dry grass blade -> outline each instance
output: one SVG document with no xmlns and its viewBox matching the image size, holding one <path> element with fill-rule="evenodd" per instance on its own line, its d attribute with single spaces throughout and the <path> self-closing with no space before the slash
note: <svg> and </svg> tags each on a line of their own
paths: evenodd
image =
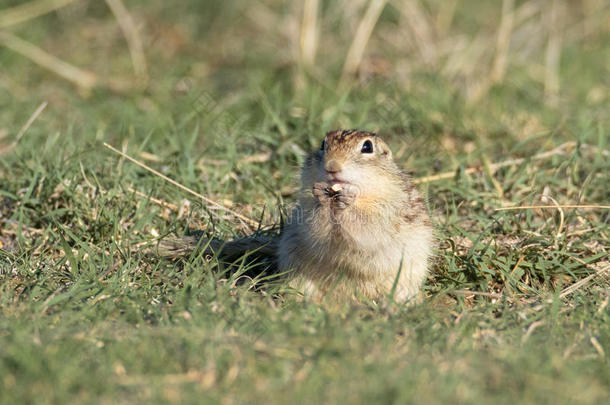
<svg viewBox="0 0 610 405">
<path fill-rule="evenodd" d="M 201 383 L 204 387 L 209 387 L 215 382 L 215 374 L 213 371 L 203 372 L 193 370 L 186 373 L 178 374 L 148 375 L 122 375 L 120 379 L 117 380 L 118 384 L 123 386 L 142 385 L 150 385 L 151 383 L 160 384 L 167 384 L 171 385 L 197 382 Z"/>
<path fill-rule="evenodd" d="M 398 6 L 403 14 L 405 21 L 417 47 L 422 60 L 424 64 L 434 64 L 437 57 L 437 47 L 435 42 L 433 25 L 419 1 L 410 0 L 401 2 Z"/>
<path fill-rule="evenodd" d="M 48 104 L 45 100 L 34 112 L 30 117 L 23 127 L 21 129 L 17 135 L 15 142 L 16 143 L 20 140 L 23 135 L 35 120 L 44 110 Z"/>
<path fill-rule="evenodd" d="M 558 297 L 563 298 L 571 294 L 584 286 L 594 279 L 600 276 L 604 276 L 610 274 L 610 266 L 608 264 L 603 267 L 595 272 L 564 289 Z"/>
<path fill-rule="evenodd" d="M 483 296 L 498 299 L 502 297 L 502 293 L 479 292 L 481 291 L 460 290 L 454 290 L 453 293 L 461 295 L 472 296 Z"/>
<path fill-rule="evenodd" d="M 514 9 L 514 0 L 503 0 L 502 7 L 502 17 L 498 33 L 496 47 L 496 53 L 491 74 L 491 82 L 495 83 L 503 81 L 508 59 L 508 54 L 510 46 L 511 33 L 513 28 L 514 16 L 513 7 Z"/>
<path fill-rule="evenodd" d="M 128 187 L 128 190 L 138 196 L 145 199 L 149 200 L 154 203 L 164 208 L 167 208 L 174 211 L 178 211 L 179 207 L 177 205 L 158 199 L 141 192 L 137 190 L 132 187 Z"/>
<path fill-rule="evenodd" d="M 599 342 L 596 337 L 592 336 L 590 339 L 591 344 L 592 344 L 598 353 L 601 358 L 605 358 L 605 352 L 602 346 Z"/>
<path fill-rule="evenodd" d="M 262 163 L 267 162 L 271 159 L 272 153 L 270 152 L 265 152 L 263 153 L 255 154 L 247 156 L 240 160 L 241 163 Z"/>
<path fill-rule="evenodd" d="M 518 210 L 543 209 L 561 209 L 565 208 L 570 209 L 610 209 L 610 206 L 606 205 L 569 205 L 571 204 L 564 205 L 558 204 L 556 205 L 541 205 L 519 206 L 515 206 L 496 208 L 495 211 Z"/>
<path fill-rule="evenodd" d="M 545 324 L 545 321 L 534 321 L 528 328 L 526 332 L 523 336 L 521 340 L 521 345 L 525 344 L 535 329 Z"/>
<path fill-rule="evenodd" d="M 21 138 L 31 125 L 36 119 L 44 110 L 48 104 L 45 100 L 38 108 L 37 108 L 17 134 L 16 139 L 11 144 L 4 148 L 0 148 L 0 154 L 6 153 L 14 148 L 18 143 Z"/>
<path fill-rule="evenodd" d="M 133 19 L 124 5 L 121 0 L 105 0 L 115 17 L 126 39 L 136 77 L 140 84 L 145 85 L 148 80 L 147 65 L 142 43 Z"/>
<path fill-rule="evenodd" d="M 304 3 L 303 17 L 301 29 L 300 43 L 301 61 L 307 66 L 314 66 L 318 40 L 318 35 L 317 20 L 318 16 L 319 0 L 306 0 Z"/>
<path fill-rule="evenodd" d="M 104 146 L 150 172 L 181 189 L 191 194 L 196 196 L 211 205 L 230 213 L 250 226 L 257 227 L 258 223 L 218 203 L 199 193 L 198 193 L 168 177 L 153 169 L 141 162 L 133 158 L 125 153 L 118 150 L 112 146 L 104 142 Z"/>
<path fill-rule="evenodd" d="M 459 0 L 445 0 L 443 6 L 439 10 L 436 16 L 435 25 L 436 33 L 437 37 L 444 37 L 451 27 L 451 25 L 455 16 L 456 7 Z"/>
<path fill-rule="evenodd" d="M 96 86 L 99 81 L 95 73 L 83 70 L 72 65 L 50 54 L 30 43 L 8 33 L 0 33 L 0 43 L 10 49 L 33 61 L 37 64 L 74 83 L 81 88 L 85 90 L 89 90 Z"/>
<path fill-rule="evenodd" d="M 0 16 L 0 28 L 4 28 L 24 22 L 45 14 L 68 5 L 77 0 L 38 0 L 19 5 L 12 8 L 3 10 Z"/>
<path fill-rule="evenodd" d="M 87 94 L 94 88 L 98 86 L 105 86 L 109 89 L 116 92 L 121 93 L 131 90 L 134 86 L 131 81 L 118 78 L 111 78 L 101 79 L 96 73 L 79 68 L 50 54 L 38 47 L 7 32 L 0 32 L 0 44 L 29 59 L 40 66 L 73 83 L 82 91 Z"/>
<path fill-rule="evenodd" d="M 369 5 L 358 27 L 352 43 L 348 51 L 344 65 L 340 82 L 344 84 L 348 76 L 354 73 L 358 70 L 364 54 L 365 49 L 374 28 L 381 13 L 387 2 L 387 0 L 372 0 Z"/>
<path fill-rule="evenodd" d="M 553 105 L 557 103 L 559 92 L 560 83 L 559 79 L 559 75 L 561 51 L 561 32 L 559 28 L 559 10 L 560 6 L 558 0 L 553 0 L 550 12 L 548 13 L 547 22 L 549 37 L 546 50 L 545 63 L 545 69 L 544 88 L 545 96 L 548 102 Z"/>
</svg>

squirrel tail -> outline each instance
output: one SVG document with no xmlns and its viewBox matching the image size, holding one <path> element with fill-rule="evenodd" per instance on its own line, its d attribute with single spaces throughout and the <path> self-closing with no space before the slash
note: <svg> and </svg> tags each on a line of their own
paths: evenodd
<svg viewBox="0 0 610 405">
<path fill-rule="evenodd" d="M 220 239 L 206 237 L 204 232 L 198 231 L 192 234 L 178 237 L 167 237 L 159 241 L 157 252 L 159 256 L 171 259 L 179 259 L 203 251 L 203 255 L 216 255 L 224 262 L 232 263 L 247 255 L 248 261 L 263 262 L 267 263 L 271 267 L 275 267 L 278 242 L 277 237 L 273 237 L 262 235 L 254 235 L 230 241 L 224 241 Z"/>
</svg>

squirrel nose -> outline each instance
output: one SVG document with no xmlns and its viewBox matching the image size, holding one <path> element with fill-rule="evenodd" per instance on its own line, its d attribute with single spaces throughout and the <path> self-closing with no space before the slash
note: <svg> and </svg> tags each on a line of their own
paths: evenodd
<svg viewBox="0 0 610 405">
<path fill-rule="evenodd" d="M 341 171 L 342 167 L 342 166 L 337 160 L 331 159 L 332 160 L 328 160 L 325 164 L 325 170 L 330 173 L 335 173 Z"/>
</svg>

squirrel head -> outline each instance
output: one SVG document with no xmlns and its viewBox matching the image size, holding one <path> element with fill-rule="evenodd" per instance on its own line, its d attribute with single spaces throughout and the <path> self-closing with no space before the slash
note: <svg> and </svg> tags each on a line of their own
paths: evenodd
<svg viewBox="0 0 610 405">
<path fill-rule="evenodd" d="M 378 136 L 372 132 L 353 130 L 336 130 L 327 133 L 322 141 L 320 149 L 311 154 L 306 161 L 303 173 L 303 183 L 306 187 L 316 182 L 323 181 L 333 184 L 350 183 L 360 188 L 363 193 L 370 192 L 377 192 L 385 186 L 395 182 L 399 170 L 393 161 L 391 152 L 387 144 Z"/>
</svg>

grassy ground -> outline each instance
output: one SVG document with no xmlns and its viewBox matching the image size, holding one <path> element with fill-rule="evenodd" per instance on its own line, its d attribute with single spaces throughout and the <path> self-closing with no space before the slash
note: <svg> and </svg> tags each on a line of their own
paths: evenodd
<svg viewBox="0 0 610 405">
<path fill-rule="evenodd" d="M 609 205 L 610 160 L 608 154 L 610 54 L 607 5 L 601 1 L 395 1 L 386 3 L 369 38 L 362 19 L 366 9 L 375 22 L 375 2 L 321 2 L 315 13 L 317 2 L 197 2 L 125 1 L 138 33 L 129 48 L 115 16 L 124 17 L 117 2 L 80 1 L 38 18 L 16 24 L 15 14 L 0 12 L 0 403 L 290 403 L 606 403 L 610 397 L 610 309 L 607 208 L 495 210 L 513 205 Z M 257 292 L 214 270 L 214 262 L 189 261 L 181 268 L 150 253 L 158 236 L 195 227 L 226 238 L 247 234 L 251 229 L 230 213 L 210 206 L 103 147 L 105 141 L 220 204 L 270 227 L 279 222 L 280 208 L 292 205 L 302 153 L 317 147 L 325 130 L 355 128 L 377 131 L 390 142 L 399 163 L 412 172 L 427 193 L 439 240 L 433 271 L 425 287 L 426 301 L 414 306 L 355 307 L 334 311 L 298 301 L 291 293 Z M 85 79 L 75 84 L 79 72 L 53 63 L 42 68 L 23 40 L 78 68 Z M 48 103 L 25 132 L 19 132 L 42 102 Z M 1 0 L 0 11 L 23 2 Z M 361 59 L 356 48 L 368 39 Z"/>
</svg>

